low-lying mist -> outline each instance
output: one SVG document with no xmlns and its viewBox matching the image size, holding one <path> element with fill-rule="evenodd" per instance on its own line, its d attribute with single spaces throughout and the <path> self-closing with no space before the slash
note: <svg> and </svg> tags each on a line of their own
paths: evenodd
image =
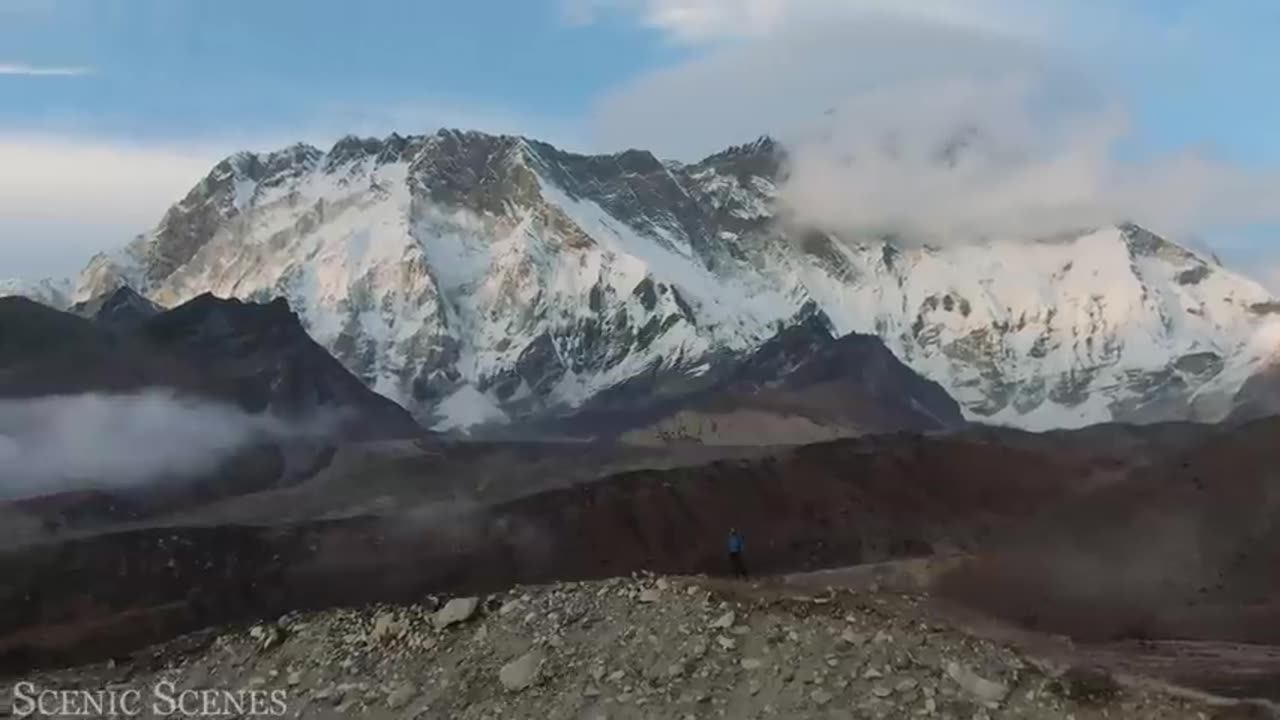
<svg viewBox="0 0 1280 720">
<path fill-rule="evenodd" d="M 86 394 L 0 401 L 0 498 L 78 489 L 131 487 L 158 480 L 193 478 L 213 471 L 235 453 L 254 444 L 330 437 L 337 430 L 341 415 L 336 410 L 300 419 L 284 419 L 271 414 L 252 414 L 229 404 L 181 396 L 171 390 L 160 388 L 125 394 Z"/>
</svg>

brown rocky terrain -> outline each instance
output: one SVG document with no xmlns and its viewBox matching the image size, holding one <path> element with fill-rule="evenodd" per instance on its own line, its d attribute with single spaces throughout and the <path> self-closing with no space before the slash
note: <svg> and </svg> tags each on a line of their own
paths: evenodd
<svg viewBox="0 0 1280 720">
<path fill-rule="evenodd" d="M 1235 680 L 1218 682 L 1239 692 L 1280 697 L 1280 672 L 1273 657 L 1280 638 L 1280 478 L 1274 446 L 1280 422 L 1271 418 L 1213 436 L 1147 467 L 1134 470 L 1124 481 L 1084 494 L 1047 511 L 1009 538 L 948 573 L 939 583 L 939 591 L 954 600 L 1034 630 L 1068 635 L 1084 642 L 1153 647 L 1164 643 L 1170 648 L 1221 656 L 1219 664 L 1226 668 L 1232 655 L 1264 658 L 1271 670 L 1259 673 L 1242 664 Z"/>
<path fill-rule="evenodd" d="M 1233 430 L 1203 426 L 1104 427 L 1042 436 L 980 427 L 946 435 L 898 434 L 787 448 L 624 448 L 594 444 L 559 445 L 399 443 L 343 447 L 322 469 L 292 485 L 256 490 L 138 519 L 135 505 L 110 506 L 124 517 L 98 527 L 43 528 L 34 518 L 77 513 L 81 503 L 115 502 L 105 497 L 39 499 L 5 506 L 14 543 L 0 551 L 0 665 L 9 672 L 105 660 L 201 628 L 297 612 L 382 602 L 414 603 L 431 594 L 500 592 L 519 584 L 624 576 L 642 570 L 681 575 L 725 573 L 724 534 L 731 525 L 746 532 L 748 567 L 762 575 L 914 560 L 932 564 L 911 589 L 935 593 L 952 609 L 1004 620 L 1017 633 L 1071 637 L 1079 644 L 1069 655 L 1238 697 L 1280 697 L 1280 655 L 1275 648 L 1276 546 L 1271 440 L 1277 420 Z"/>
<path fill-rule="evenodd" d="M 1075 433 L 1056 438 L 985 430 L 935 437 L 902 434 L 695 461 L 705 449 L 691 449 L 685 465 L 645 469 L 645 451 L 633 448 L 620 458 L 596 446 L 442 448 L 431 459 L 405 451 L 384 457 L 381 470 L 361 460 L 343 471 L 341 457 L 309 482 L 223 500 L 195 510 L 99 530 L 39 537 L 0 552 L 0 601 L 8 611 L 0 619 L 0 656 L 11 667 L 92 659 L 216 623 L 309 608 L 383 601 L 412 601 L 426 593 L 491 591 L 519 583 L 614 576 L 644 569 L 670 573 L 725 572 L 724 534 L 732 524 L 746 532 L 753 572 L 786 572 L 978 550 L 1050 505 L 1116 478 L 1171 445 L 1187 442 L 1186 427 L 1107 436 L 1107 444 Z M 521 493 L 511 485 L 540 476 L 544 490 Z"/>
<path fill-rule="evenodd" d="M 920 598 L 879 592 L 811 593 L 776 585 L 651 577 L 525 587 L 479 597 L 428 598 L 413 604 L 288 614 L 268 622 L 217 628 L 101 664 L 13 676 L 11 684 L 28 681 L 34 689 L 138 689 L 145 710 L 161 712 L 208 698 L 224 713 L 231 702 L 277 699 L 282 716 L 302 718 L 738 718 L 980 718 L 1197 720 L 1271 717 L 1268 707 L 1211 699 L 1080 666 L 1068 666 L 976 637 L 930 613 Z M 11 695 L 8 710 L 22 711 L 24 700 Z"/>
<path fill-rule="evenodd" d="M 661 446 L 687 443 L 713 445 L 745 446 L 766 437 L 778 444 L 805 444 L 861 435 L 860 428 L 848 425 L 826 425 L 804 416 L 753 409 L 731 409 L 717 412 L 711 411 L 681 410 L 648 426 L 624 432 L 619 438 L 621 443 L 648 446 Z"/>
</svg>

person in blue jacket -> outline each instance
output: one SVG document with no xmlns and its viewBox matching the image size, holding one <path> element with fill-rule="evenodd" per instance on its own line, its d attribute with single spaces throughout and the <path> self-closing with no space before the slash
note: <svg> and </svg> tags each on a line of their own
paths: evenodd
<svg viewBox="0 0 1280 720">
<path fill-rule="evenodd" d="M 745 540 L 742 534 L 735 528 L 730 529 L 728 540 L 728 551 L 731 567 L 735 576 L 744 578 L 747 577 L 747 571 L 742 557 L 745 545 Z"/>
</svg>

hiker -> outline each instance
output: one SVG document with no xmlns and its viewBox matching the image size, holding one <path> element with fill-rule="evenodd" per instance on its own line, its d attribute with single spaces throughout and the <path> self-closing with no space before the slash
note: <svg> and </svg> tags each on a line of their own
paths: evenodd
<svg viewBox="0 0 1280 720">
<path fill-rule="evenodd" d="M 728 551 L 731 567 L 735 576 L 743 578 L 747 577 L 747 572 L 742 558 L 745 542 L 743 535 L 738 532 L 736 528 L 731 528 L 728 540 Z"/>
</svg>

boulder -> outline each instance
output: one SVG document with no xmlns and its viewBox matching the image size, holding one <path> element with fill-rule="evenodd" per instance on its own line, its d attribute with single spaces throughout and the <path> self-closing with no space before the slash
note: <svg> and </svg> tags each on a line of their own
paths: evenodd
<svg viewBox="0 0 1280 720">
<path fill-rule="evenodd" d="M 539 679 L 543 657 L 542 653 L 537 650 L 533 650 L 502 666 L 499 675 L 499 680 L 506 691 L 518 692 L 534 685 Z"/>
<path fill-rule="evenodd" d="M 962 689 L 972 697 L 984 703 L 998 705 L 1006 699 L 1009 693 L 1009 688 L 1004 684 L 981 677 L 968 668 L 952 661 L 947 667 L 946 674 Z"/>
<path fill-rule="evenodd" d="M 453 598 L 431 617 L 435 628 L 442 629 L 469 620 L 475 613 L 480 603 L 476 597 Z"/>
</svg>

